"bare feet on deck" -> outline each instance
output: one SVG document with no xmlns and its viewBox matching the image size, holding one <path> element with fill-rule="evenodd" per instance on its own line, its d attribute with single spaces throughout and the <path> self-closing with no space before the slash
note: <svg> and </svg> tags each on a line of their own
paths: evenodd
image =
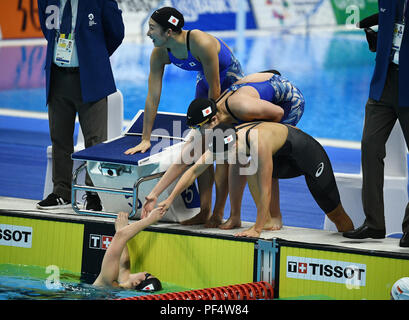
<svg viewBox="0 0 409 320">
<path fill-rule="evenodd" d="M 222 222 L 222 217 L 220 217 L 220 215 L 213 213 L 213 214 L 205 223 L 204 227 L 207 228 L 215 228 L 219 227 L 219 226 Z"/>
<path fill-rule="evenodd" d="M 272 231 L 279 230 L 281 229 L 283 224 L 282 225 L 282 220 L 281 216 L 279 217 L 271 217 L 271 219 L 265 223 L 263 230 L 267 230 Z"/>
<path fill-rule="evenodd" d="M 224 230 L 228 230 L 236 228 L 240 228 L 241 226 L 241 219 L 230 216 L 230 218 L 223 223 L 218 226 L 220 229 Z"/>
<path fill-rule="evenodd" d="M 269 231 L 273 231 L 280 230 L 282 227 L 282 220 L 281 213 L 280 215 L 273 217 L 270 216 L 268 220 L 264 225 L 263 230 Z M 240 237 L 250 237 L 259 238 L 261 234 L 261 232 L 256 231 L 254 224 L 253 226 L 246 230 L 241 232 L 236 233 L 235 236 Z"/>
<path fill-rule="evenodd" d="M 181 225 L 193 225 L 202 224 L 206 223 L 210 216 L 210 211 L 200 211 L 197 215 L 187 220 L 180 222 Z"/>
</svg>

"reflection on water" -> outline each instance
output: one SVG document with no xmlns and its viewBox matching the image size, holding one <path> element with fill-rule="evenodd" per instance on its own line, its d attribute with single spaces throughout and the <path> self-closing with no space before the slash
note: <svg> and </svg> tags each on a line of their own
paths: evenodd
<svg viewBox="0 0 409 320">
<path fill-rule="evenodd" d="M 299 35 L 287 33 L 247 37 L 245 44 L 246 51 L 240 59 L 246 74 L 268 69 L 275 68 L 301 89 L 306 100 L 305 112 L 298 126 L 315 137 L 360 141 L 362 131 L 364 108 L 368 95 L 370 82 L 373 70 L 375 55 L 369 51 L 363 32 L 331 32 L 323 31 L 304 35 Z M 0 108 L 6 108 L 46 112 L 43 68 L 45 53 L 41 46 L 27 46 L 25 47 L 0 47 L 0 67 L 3 71 L 0 76 Z M 147 92 L 150 54 L 153 47 L 151 42 L 146 41 L 141 44 L 129 42 L 123 43 L 111 58 L 113 71 L 118 88 L 123 92 L 125 119 L 131 120 L 138 110 L 144 107 Z M 194 96 L 196 76 L 194 72 L 183 71 L 170 64 L 165 69 L 161 100 L 159 110 L 164 111 L 185 113 L 188 105 Z M 236 39 L 223 37 L 226 43 L 234 50 Z"/>
<path fill-rule="evenodd" d="M 149 294 L 144 292 L 144 293 L 133 290 L 128 290 L 117 288 L 105 288 L 95 287 L 81 279 L 80 275 L 67 271 L 61 272 L 59 283 L 47 282 L 48 275 L 45 268 L 36 266 L 0 264 L 0 300 L 109 300 L 137 296 Z M 162 282 L 163 288 L 159 293 L 182 291 L 189 289 L 176 286 L 172 284 Z"/>
</svg>

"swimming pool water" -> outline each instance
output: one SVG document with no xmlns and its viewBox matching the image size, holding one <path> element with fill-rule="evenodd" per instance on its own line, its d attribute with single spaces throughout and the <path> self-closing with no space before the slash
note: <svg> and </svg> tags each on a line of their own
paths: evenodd
<svg viewBox="0 0 409 320">
<path fill-rule="evenodd" d="M 364 33 L 359 31 L 341 32 L 330 32 L 322 31 L 304 35 L 287 33 L 246 37 L 246 51 L 240 59 L 246 74 L 273 68 L 278 70 L 286 77 L 301 89 L 306 100 L 305 112 L 298 126 L 314 137 L 356 141 L 360 141 L 363 123 L 364 108 L 368 95 L 375 55 L 368 50 Z M 0 108 L 46 112 L 43 65 L 45 58 L 45 46 L 1 47 L 0 69 L 4 70 L 0 76 Z M 111 58 L 113 70 L 117 86 L 124 94 L 124 118 L 130 121 L 139 109 L 143 109 L 148 87 L 149 59 L 153 46 L 149 40 L 141 43 L 124 42 Z M 159 110 L 164 111 L 185 113 L 190 102 L 194 97 L 196 73 L 181 70 L 170 64 L 165 69 L 161 100 Z M 234 50 L 236 39 L 223 37 L 226 43 Z"/>
<path fill-rule="evenodd" d="M 50 280 L 52 279 L 47 280 L 51 273 L 46 273 L 46 268 L 37 266 L 18 265 L 8 264 L 0 264 L 0 300 L 110 300 L 145 295 L 149 294 L 130 290 L 114 288 L 103 288 L 95 287 L 81 279 L 81 275 L 66 271 L 60 273 L 59 284 Z M 174 292 L 190 290 L 170 283 L 162 282 L 163 289 L 154 293 L 158 293 Z"/>
</svg>

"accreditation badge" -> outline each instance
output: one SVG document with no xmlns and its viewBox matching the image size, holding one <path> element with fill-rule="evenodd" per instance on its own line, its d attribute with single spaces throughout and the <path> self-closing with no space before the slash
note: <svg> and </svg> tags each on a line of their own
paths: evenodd
<svg viewBox="0 0 409 320">
<path fill-rule="evenodd" d="M 392 49 L 394 52 L 393 57 L 393 61 L 395 64 L 399 64 L 399 53 L 401 46 L 404 32 L 405 26 L 404 24 L 399 23 L 395 23 L 394 31 L 393 34 L 393 38 Z"/>
<path fill-rule="evenodd" d="M 73 52 L 74 40 L 72 39 L 66 39 L 65 37 L 61 36 L 58 38 L 57 47 L 55 61 L 68 64 L 71 63 L 72 54 Z"/>
</svg>

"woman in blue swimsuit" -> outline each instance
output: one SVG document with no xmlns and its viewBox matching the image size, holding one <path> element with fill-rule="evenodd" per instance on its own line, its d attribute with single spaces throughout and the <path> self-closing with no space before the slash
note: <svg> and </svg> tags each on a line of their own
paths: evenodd
<svg viewBox="0 0 409 320">
<path fill-rule="evenodd" d="M 130 154 L 147 151 L 151 146 L 150 141 L 151 133 L 160 99 L 162 86 L 162 80 L 165 66 L 171 63 L 184 70 L 198 72 L 195 98 L 206 97 L 217 99 L 223 91 L 244 76 L 240 63 L 223 41 L 207 33 L 196 29 L 187 31 L 182 29 L 184 22 L 183 14 L 171 7 L 164 7 L 155 11 L 150 18 L 147 36 L 151 38 L 155 47 L 152 52 L 150 60 L 150 70 L 147 96 L 145 106 L 142 140 L 140 144 L 133 148 L 126 150 L 125 154 Z"/>
<path fill-rule="evenodd" d="M 296 126 L 304 112 L 305 100 L 300 90 L 293 84 L 276 71 L 266 71 L 249 75 L 236 82 L 223 93 L 217 101 L 211 99 L 201 98 L 193 100 L 189 107 L 187 115 L 188 119 L 188 124 L 192 127 L 204 125 L 204 121 L 212 121 L 214 126 L 220 123 L 230 123 L 239 124 L 250 121 L 261 120 L 277 122 Z M 204 116 L 202 110 L 211 105 L 212 113 Z"/>
<path fill-rule="evenodd" d="M 147 36 L 151 38 L 155 47 L 152 52 L 150 60 L 150 70 L 148 86 L 148 92 L 145 105 L 143 125 L 142 140 L 138 145 L 125 151 L 129 155 L 139 152 L 145 152 L 151 147 L 150 138 L 160 99 L 162 86 L 162 80 L 165 66 L 172 63 L 185 70 L 198 72 L 196 88 L 196 97 L 206 97 L 217 99 L 220 93 L 243 76 L 241 65 L 224 42 L 209 34 L 196 29 L 188 31 L 181 29 L 184 25 L 184 17 L 180 12 L 171 7 L 164 7 L 155 11 L 151 16 Z M 210 168 L 198 181 L 201 204 L 201 213 L 207 215 L 211 213 L 212 191 L 214 179 L 214 170 Z"/>
</svg>

